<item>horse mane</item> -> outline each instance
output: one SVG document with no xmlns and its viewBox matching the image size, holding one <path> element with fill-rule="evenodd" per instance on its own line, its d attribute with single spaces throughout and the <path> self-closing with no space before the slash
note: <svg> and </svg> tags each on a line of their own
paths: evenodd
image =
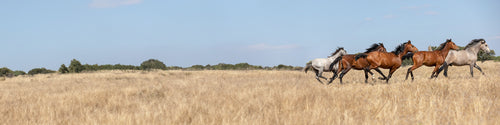
<svg viewBox="0 0 500 125">
<path fill-rule="evenodd" d="M 469 44 L 465 46 L 464 50 L 469 48 L 481 42 L 482 41 L 486 41 L 483 39 L 476 39 L 472 40 Z"/>
<path fill-rule="evenodd" d="M 406 43 L 403 43 L 396 47 L 396 49 L 390 53 L 395 53 L 393 54 L 398 55 L 405 50 L 404 49 L 405 45 L 409 42 L 404 42 Z"/>
<path fill-rule="evenodd" d="M 435 51 L 439 51 L 443 49 L 444 49 L 444 48 L 446 44 L 446 43 L 451 42 L 453 41 L 451 39 L 447 39 L 446 42 L 445 42 L 441 44 L 440 45 Z"/>
<path fill-rule="evenodd" d="M 363 53 L 367 53 L 372 52 L 376 50 L 377 50 L 378 47 L 384 44 L 380 43 L 377 43 L 379 44 L 375 43 L 373 44 L 372 44 L 370 48 L 366 49 L 367 50 Z"/>
<path fill-rule="evenodd" d="M 339 48 L 328 57 L 331 57 L 335 55 L 339 52 L 345 48 L 342 47 L 337 47 Z"/>
</svg>

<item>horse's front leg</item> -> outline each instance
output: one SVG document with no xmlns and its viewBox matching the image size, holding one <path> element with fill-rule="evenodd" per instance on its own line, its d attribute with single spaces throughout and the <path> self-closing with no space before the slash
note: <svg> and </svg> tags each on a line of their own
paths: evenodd
<svg viewBox="0 0 500 125">
<path fill-rule="evenodd" d="M 474 67 L 478 69 L 484 76 L 485 74 L 479 66 L 475 63 L 474 62 Z"/>
<path fill-rule="evenodd" d="M 470 73 L 473 78 L 473 68 L 475 64 L 470 64 Z"/>
<path fill-rule="evenodd" d="M 438 71 L 440 66 L 442 65 L 440 64 L 436 64 L 436 65 L 432 73 L 430 78 L 432 79 L 432 78 L 436 77 L 437 79 L 437 74 L 438 76 L 437 71 Z"/>
<path fill-rule="evenodd" d="M 332 71 L 333 73 L 332 79 L 331 77 L 330 80 L 327 85 L 333 82 L 333 80 L 335 80 L 338 75 L 336 70 Z"/>
</svg>

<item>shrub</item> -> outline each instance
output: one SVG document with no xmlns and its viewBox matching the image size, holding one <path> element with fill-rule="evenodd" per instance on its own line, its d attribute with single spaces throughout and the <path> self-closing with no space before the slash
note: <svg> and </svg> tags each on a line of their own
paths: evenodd
<svg viewBox="0 0 500 125">
<path fill-rule="evenodd" d="M 72 62 L 71 63 L 69 67 L 69 72 L 72 73 L 78 73 L 83 71 L 84 69 L 84 68 L 80 62 L 78 60 L 74 59 L 70 61 Z"/>
<path fill-rule="evenodd" d="M 27 73 L 30 75 L 40 74 L 55 73 L 55 71 L 46 69 L 47 68 L 35 68 L 31 70 Z"/>
<path fill-rule="evenodd" d="M 0 76 L 8 76 L 13 75 L 13 71 L 8 68 L 4 67 L 2 68 L 0 68 Z"/>
<path fill-rule="evenodd" d="M 64 73 L 62 74 L 66 73 L 69 73 L 69 69 L 64 65 L 66 64 L 62 64 L 59 69 L 59 71 L 58 69 L 59 73 Z"/>
<path fill-rule="evenodd" d="M 144 70 L 159 69 L 165 70 L 167 69 L 166 65 L 162 62 L 158 60 L 154 59 L 149 59 L 149 60 L 142 62 L 140 67 L 142 67 L 140 68 Z"/>
</svg>

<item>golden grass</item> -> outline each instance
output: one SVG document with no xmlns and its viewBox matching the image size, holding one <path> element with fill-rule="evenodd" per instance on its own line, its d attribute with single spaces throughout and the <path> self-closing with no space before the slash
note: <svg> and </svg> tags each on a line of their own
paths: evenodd
<svg viewBox="0 0 500 125">
<path fill-rule="evenodd" d="M 449 78 L 429 79 L 432 68 L 422 67 L 414 71 L 416 79 L 412 82 L 404 80 L 407 67 L 400 68 L 394 75 L 389 84 L 379 80 L 372 84 L 364 84 L 364 75 L 359 71 L 351 71 L 344 78 L 345 84 L 339 85 L 336 79 L 332 85 L 321 85 L 314 79 L 314 74 L 295 71 L 155 71 L 151 72 L 139 71 L 104 71 L 92 73 L 72 74 L 52 74 L 24 77 L 8 78 L 0 82 L 0 120 L 2 124 L 500 124 L 500 63 L 496 62 L 478 63 L 486 73 L 485 77 L 475 70 L 476 77 L 470 78 L 469 67 L 450 67 Z"/>
</svg>

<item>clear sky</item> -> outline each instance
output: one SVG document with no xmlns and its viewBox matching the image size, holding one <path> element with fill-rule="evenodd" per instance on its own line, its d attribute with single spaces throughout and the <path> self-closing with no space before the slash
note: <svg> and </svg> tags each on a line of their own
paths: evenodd
<svg viewBox="0 0 500 125">
<path fill-rule="evenodd" d="M 324 58 L 338 47 L 345 47 L 348 53 L 362 52 L 373 43 L 382 42 L 390 52 L 399 44 L 410 40 L 421 50 L 427 50 L 428 45 L 437 46 L 450 37 L 457 45 L 464 46 L 473 39 L 484 38 L 493 50 L 500 51 L 500 0 L 418 0 L 359 1 L 355 0 L 338 1 L 328 0 L 215 0 L 30 0 L 1 0 L 0 5 L 0 45 L 2 53 L 0 55 L 0 67 L 7 67 L 13 70 L 28 70 L 42 67 L 57 70 L 61 64 L 69 64 L 71 59 L 76 59 L 85 64 L 116 64 L 139 65 L 143 61 L 152 58 L 161 60 L 168 66 L 180 66 L 185 67 L 198 64 L 204 65 L 209 64 L 246 62 L 254 65 L 271 66 L 282 64 L 298 66 L 304 66 L 306 62 L 315 58 Z"/>
</svg>

